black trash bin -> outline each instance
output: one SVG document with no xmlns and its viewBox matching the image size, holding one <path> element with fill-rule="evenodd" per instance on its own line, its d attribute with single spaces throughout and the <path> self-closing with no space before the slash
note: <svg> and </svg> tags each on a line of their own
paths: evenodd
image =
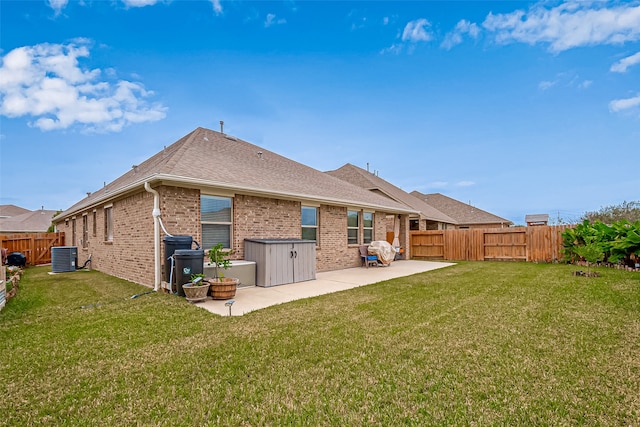
<svg viewBox="0 0 640 427">
<path fill-rule="evenodd" d="M 7 264 L 8 266 L 12 266 L 25 267 L 26 265 L 26 257 L 23 253 L 17 252 L 13 252 L 7 255 Z"/>
<path fill-rule="evenodd" d="M 172 263 L 171 262 L 171 257 L 176 250 L 180 250 L 191 249 L 193 241 L 192 236 L 177 235 L 175 236 L 163 236 L 164 250 L 164 256 L 163 260 L 164 264 L 164 280 L 169 283 L 172 290 L 175 289 L 173 285 L 175 282 L 175 271 L 172 283 L 170 283 Z"/>
<path fill-rule="evenodd" d="M 176 285 L 178 296 L 186 296 L 182 286 L 191 281 L 191 275 L 196 274 L 203 274 L 204 260 L 204 250 L 198 249 L 178 249 L 173 254 L 175 266 Z"/>
</svg>

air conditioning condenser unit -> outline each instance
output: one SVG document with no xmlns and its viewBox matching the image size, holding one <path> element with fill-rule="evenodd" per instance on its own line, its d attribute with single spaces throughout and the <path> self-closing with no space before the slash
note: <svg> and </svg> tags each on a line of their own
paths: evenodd
<svg viewBox="0 0 640 427">
<path fill-rule="evenodd" d="M 60 246 L 51 248 L 52 264 L 52 272 L 54 273 L 69 272 L 76 271 L 77 265 L 78 250 L 76 246 Z"/>
</svg>

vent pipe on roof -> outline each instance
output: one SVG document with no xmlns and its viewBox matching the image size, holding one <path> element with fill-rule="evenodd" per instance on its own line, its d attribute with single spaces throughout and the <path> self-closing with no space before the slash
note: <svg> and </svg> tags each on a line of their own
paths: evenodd
<svg viewBox="0 0 640 427">
<path fill-rule="evenodd" d="M 222 120 L 220 120 L 220 133 L 224 134 L 224 121 Z"/>
</svg>

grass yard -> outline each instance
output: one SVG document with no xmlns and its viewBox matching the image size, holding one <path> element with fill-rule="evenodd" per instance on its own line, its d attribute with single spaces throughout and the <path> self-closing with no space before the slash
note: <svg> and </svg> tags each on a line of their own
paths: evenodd
<svg viewBox="0 0 640 427">
<path fill-rule="evenodd" d="M 178 426 L 225 425 L 356 425 L 640 425 L 640 273 L 601 269 L 599 278 L 573 277 L 574 266 L 489 262 L 470 263 L 260 310 L 241 317 L 218 317 L 173 296 L 155 293 L 129 298 L 149 289 L 92 271 L 49 275 L 50 267 L 28 268 L 17 295 L 0 314 L 0 393 L 3 397 L 0 425 L 155 425 Z"/>
</svg>

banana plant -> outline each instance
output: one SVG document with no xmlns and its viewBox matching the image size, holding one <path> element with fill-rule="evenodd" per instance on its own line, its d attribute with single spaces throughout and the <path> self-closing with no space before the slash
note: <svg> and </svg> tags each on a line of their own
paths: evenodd
<svg viewBox="0 0 640 427">
<path fill-rule="evenodd" d="M 598 221 L 591 223 L 587 220 L 582 223 L 573 228 L 565 230 L 562 235 L 563 241 L 563 254 L 566 261 L 574 262 L 579 258 L 584 258 L 584 249 L 580 248 L 590 245 L 596 244 L 603 254 L 603 259 L 608 262 L 615 263 L 623 262 L 627 264 L 631 263 L 631 256 L 640 257 L 640 220 L 633 223 L 625 220 L 618 221 L 609 225 L 603 223 Z"/>
</svg>

